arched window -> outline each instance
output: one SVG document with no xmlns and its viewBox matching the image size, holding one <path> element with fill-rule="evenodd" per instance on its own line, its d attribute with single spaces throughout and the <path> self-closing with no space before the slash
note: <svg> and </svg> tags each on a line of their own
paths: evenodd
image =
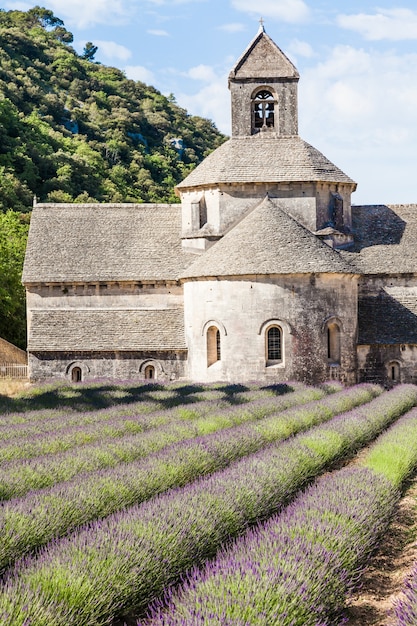
<svg viewBox="0 0 417 626">
<path fill-rule="evenodd" d="M 265 89 L 256 93 L 253 99 L 252 105 L 253 119 L 253 130 L 256 132 L 262 129 L 273 128 L 275 125 L 275 101 L 271 92 Z"/>
<path fill-rule="evenodd" d="M 282 361 L 282 329 L 278 326 L 271 326 L 267 331 L 266 336 L 266 340 L 267 362 L 278 362 Z"/>
<path fill-rule="evenodd" d="M 155 379 L 155 367 L 152 365 L 147 365 L 144 370 L 145 380 L 151 380 Z"/>
<path fill-rule="evenodd" d="M 71 371 L 71 381 L 75 383 L 83 381 L 82 380 L 82 371 L 80 367 L 74 367 Z"/>
<path fill-rule="evenodd" d="M 388 378 L 394 383 L 399 383 L 400 381 L 400 365 L 397 361 L 393 361 L 388 364 Z"/>
<path fill-rule="evenodd" d="M 329 363 L 336 364 L 340 364 L 341 352 L 340 333 L 340 329 L 337 323 L 334 322 L 327 325 L 327 358 Z"/>
<path fill-rule="evenodd" d="M 210 326 L 207 331 L 207 366 L 210 366 L 214 363 L 221 360 L 221 338 L 219 329 L 215 326 Z"/>
</svg>

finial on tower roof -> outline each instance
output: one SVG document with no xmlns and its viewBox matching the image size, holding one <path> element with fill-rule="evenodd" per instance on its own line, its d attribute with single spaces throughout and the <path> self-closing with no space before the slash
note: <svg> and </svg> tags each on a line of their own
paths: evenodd
<svg viewBox="0 0 417 626">
<path fill-rule="evenodd" d="M 265 32 L 264 23 L 264 19 L 261 17 L 259 21 L 260 25 L 259 30 L 259 32 Z"/>
</svg>

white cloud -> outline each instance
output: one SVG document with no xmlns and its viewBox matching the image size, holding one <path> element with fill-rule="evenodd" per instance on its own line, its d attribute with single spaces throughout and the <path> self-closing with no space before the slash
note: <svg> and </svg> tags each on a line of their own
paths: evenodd
<svg viewBox="0 0 417 626">
<path fill-rule="evenodd" d="M 174 5 L 185 4 L 194 3 L 205 2 L 208 0 L 147 0 L 153 4 L 160 6 L 165 5 Z"/>
<path fill-rule="evenodd" d="M 94 39 L 94 45 L 96 45 L 101 56 L 103 56 L 108 59 L 115 59 L 119 60 L 126 61 L 133 55 L 130 50 L 124 46 L 116 43 L 112 41 L 100 40 Z M 86 42 L 81 42 L 81 45 L 84 46 Z"/>
<path fill-rule="evenodd" d="M 192 95 L 182 93 L 176 94 L 177 101 L 180 105 L 193 114 L 216 121 L 217 128 L 228 135 L 230 132 L 230 94 L 227 87 L 227 75 L 222 74 L 216 76 L 214 80 Z"/>
<path fill-rule="evenodd" d="M 399 9 L 380 9 L 374 15 L 361 13 L 352 15 L 341 14 L 337 18 L 337 22 L 340 27 L 358 32 L 367 40 L 396 40 L 417 39 L 417 12 L 406 9 L 397 8 Z"/>
<path fill-rule="evenodd" d="M 245 30 L 246 30 L 246 28 L 244 24 L 237 22 L 233 23 L 224 24 L 218 27 L 219 30 L 222 30 L 226 32 L 232 33 L 241 32 Z"/>
<path fill-rule="evenodd" d="M 186 74 L 190 78 L 194 80 L 198 80 L 206 82 L 213 82 L 217 80 L 216 74 L 214 70 L 211 66 L 200 64 L 200 65 L 190 68 Z"/>
<path fill-rule="evenodd" d="M 314 51 L 312 47 L 308 42 L 302 41 L 295 39 L 290 42 L 288 49 L 289 54 L 296 57 L 301 56 L 299 57 L 310 58 L 314 56 Z"/>
<path fill-rule="evenodd" d="M 416 201 L 417 189 L 415 182 L 415 164 L 417 160 L 417 54 L 400 55 L 392 52 L 371 53 L 348 46 L 337 46 L 330 53 L 326 61 L 314 64 L 302 71 L 299 90 L 300 135 L 315 146 L 360 184 L 353 201 L 374 203 L 383 202 Z"/>
<path fill-rule="evenodd" d="M 85 28 L 95 24 L 111 24 L 125 23 L 135 10 L 135 4 L 134 0 L 67 0 L 48 0 L 47 4 L 47 8 L 52 10 L 56 16 L 60 18 L 65 22 L 67 27 L 75 25 L 81 28 Z M 6 3 L 6 8 L 11 9 L 27 10 L 35 4 L 33 3 L 10 1 Z"/>
<path fill-rule="evenodd" d="M 159 29 L 149 29 L 147 32 L 152 35 L 156 36 L 165 37 L 169 36 L 169 34 L 167 31 Z"/>
<path fill-rule="evenodd" d="M 139 81 L 143 82 L 147 84 L 155 84 L 155 77 L 153 73 L 149 70 L 143 66 L 135 65 L 137 66 L 126 66 L 124 69 L 127 77 L 132 80 Z"/>
<path fill-rule="evenodd" d="M 300 84 L 300 105 L 303 117 L 309 127 L 314 130 L 314 120 L 319 117 L 324 121 L 319 132 L 347 142 L 365 138 L 376 144 L 389 125 L 410 123 L 410 118 L 401 120 L 404 113 L 404 89 L 410 98 L 410 91 L 417 95 L 417 55 L 399 56 L 389 53 L 370 53 L 347 46 L 337 46 L 332 51 L 327 60 L 316 65 L 303 72 Z M 413 116 L 413 126 L 417 127 L 417 113 L 412 105 L 407 113 Z M 397 116 L 401 109 L 402 117 Z M 416 85 L 415 89 L 409 85 Z"/>
<path fill-rule="evenodd" d="M 257 3 L 252 0 L 232 0 L 231 5 L 237 10 L 256 15 L 292 23 L 303 21 L 308 18 L 310 11 L 304 0 L 257 0 Z"/>
<path fill-rule="evenodd" d="M 5 2 L 5 8 L 11 10 L 26 11 L 32 8 L 33 8 L 33 3 L 26 2 L 22 1 L 12 1 L 8 2 Z"/>
</svg>

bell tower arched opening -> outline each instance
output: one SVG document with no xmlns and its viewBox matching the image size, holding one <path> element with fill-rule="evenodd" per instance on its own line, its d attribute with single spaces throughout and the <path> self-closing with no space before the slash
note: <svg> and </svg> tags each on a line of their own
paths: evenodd
<svg viewBox="0 0 417 626">
<path fill-rule="evenodd" d="M 272 90 L 264 88 L 256 91 L 252 98 L 252 133 L 254 133 L 275 128 L 276 124 L 277 110 L 277 103 L 272 91 Z"/>
</svg>

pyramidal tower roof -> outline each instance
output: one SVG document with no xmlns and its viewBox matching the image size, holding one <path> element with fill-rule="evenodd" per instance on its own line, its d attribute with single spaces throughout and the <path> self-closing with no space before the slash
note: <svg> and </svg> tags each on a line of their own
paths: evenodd
<svg viewBox="0 0 417 626">
<path fill-rule="evenodd" d="M 274 201 L 267 196 L 244 216 L 242 220 L 185 270 L 181 274 L 181 279 L 203 278 L 267 274 L 277 275 L 284 274 L 341 273 L 350 274 L 355 273 L 354 268 L 335 251 L 296 221 L 280 208 L 278 198 Z"/>
<path fill-rule="evenodd" d="M 193 170 L 176 188 L 179 194 L 186 190 L 212 188 L 217 185 L 228 185 L 302 183 L 340 183 L 350 185 L 353 191 L 356 187 L 356 183 L 311 145 L 302 140 L 298 133 L 298 96 L 297 91 L 299 74 L 295 66 L 268 35 L 262 25 L 257 34 L 237 61 L 229 75 L 229 87 L 231 94 L 231 138 L 218 148 Z"/>
<path fill-rule="evenodd" d="M 255 79 L 269 78 L 271 79 L 288 78 L 299 79 L 299 74 L 296 68 L 293 64 L 283 52 L 268 35 L 265 31 L 262 24 L 256 36 L 238 60 L 229 75 L 229 80 L 250 78 Z"/>
</svg>

